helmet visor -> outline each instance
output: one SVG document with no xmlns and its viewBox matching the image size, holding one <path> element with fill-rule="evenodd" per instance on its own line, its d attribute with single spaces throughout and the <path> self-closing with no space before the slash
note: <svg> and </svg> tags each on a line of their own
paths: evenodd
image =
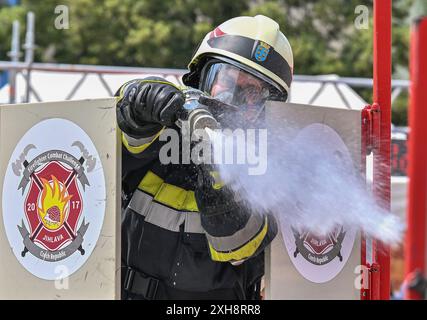
<svg viewBox="0 0 427 320">
<path fill-rule="evenodd" d="M 271 85 L 265 81 L 233 65 L 221 62 L 210 64 L 205 75 L 204 81 L 201 89 L 209 94 L 213 97 L 223 102 L 237 107 L 243 111 L 248 119 L 254 120 L 262 110 L 266 101 L 270 98 L 273 89 Z"/>
</svg>

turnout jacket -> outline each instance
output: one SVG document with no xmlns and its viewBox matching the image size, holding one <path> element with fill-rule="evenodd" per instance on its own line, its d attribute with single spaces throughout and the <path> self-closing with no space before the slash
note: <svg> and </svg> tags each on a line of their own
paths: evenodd
<svg viewBox="0 0 427 320">
<path fill-rule="evenodd" d="M 260 280 L 264 273 L 264 250 L 278 232 L 275 219 L 268 215 L 252 214 L 237 202 L 230 191 L 214 185 L 201 188 L 197 182 L 199 172 L 195 164 L 162 164 L 159 159 L 159 151 L 164 143 L 158 139 L 164 128 L 159 125 L 147 124 L 145 131 L 143 126 L 138 132 L 122 132 L 122 299 L 259 299 L 259 288 Z M 134 80 L 123 85 L 117 93 L 117 113 L 122 112 L 121 100 L 138 80 Z"/>
</svg>

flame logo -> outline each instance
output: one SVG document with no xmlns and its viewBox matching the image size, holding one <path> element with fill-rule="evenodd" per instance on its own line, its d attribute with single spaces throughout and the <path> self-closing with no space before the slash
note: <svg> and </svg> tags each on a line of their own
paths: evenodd
<svg viewBox="0 0 427 320">
<path fill-rule="evenodd" d="M 66 216 L 65 212 L 68 206 L 67 205 L 72 196 L 67 195 L 67 191 L 65 187 L 59 182 L 55 176 L 52 176 L 51 182 L 47 180 L 42 178 L 43 188 L 40 201 L 41 205 L 38 209 L 39 216 L 43 224 L 47 229 L 52 230 L 56 230 L 60 228 L 64 222 Z"/>
</svg>

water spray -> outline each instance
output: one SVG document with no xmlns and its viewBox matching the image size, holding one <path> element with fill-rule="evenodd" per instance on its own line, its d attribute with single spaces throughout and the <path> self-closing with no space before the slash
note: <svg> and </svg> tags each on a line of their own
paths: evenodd
<svg viewBox="0 0 427 320">
<path fill-rule="evenodd" d="M 269 147 L 265 159 L 267 169 L 265 173 L 256 175 L 250 174 L 250 163 L 240 164 L 226 163 L 214 155 L 224 153 L 225 146 L 224 141 L 228 137 L 220 127 L 228 123 L 237 123 L 239 119 L 235 108 L 210 97 L 198 90 L 192 89 L 186 92 L 186 103 L 176 125 L 191 135 L 198 128 L 205 131 L 213 151 L 212 160 L 224 183 L 236 193 L 255 214 L 273 214 L 284 230 L 287 225 L 300 232 L 305 230 L 318 235 L 324 235 L 341 227 L 348 229 L 360 230 L 373 237 L 394 245 L 400 241 L 404 227 L 397 217 L 380 207 L 366 188 L 364 181 L 354 166 L 347 147 L 336 132 L 327 126 L 319 124 L 303 129 L 293 129 L 291 123 L 285 124 L 286 130 L 281 131 L 264 123 L 256 124 L 268 132 L 268 141 L 245 136 L 245 148 L 241 148 L 242 142 L 233 145 L 234 159 L 242 159 L 249 148 Z M 228 111 L 228 118 L 223 117 Z"/>
<path fill-rule="evenodd" d="M 301 232 L 306 231 L 322 236 L 342 226 L 347 229 L 362 230 L 368 235 L 391 244 L 400 242 L 404 227 L 398 218 L 380 207 L 366 188 L 365 181 L 353 164 L 350 154 L 345 144 L 333 129 L 320 123 L 308 126 L 303 129 L 292 129 L 292 123 L 287 123 L 287 129 L 282 131 L 264 124 L 268 131 L 268 156 L 265 160 L 268 164 L 266 173 L 261 175 L 248 175 L 247 165 L 217 165 L 222 180 L 246 202 L 247 207 L 251 208 L 255 214 L 273 214 L 284 230 L 285 225 Z M 216 145 L 214 137 L 213 146 L 214 150 Z"/>
</svg>

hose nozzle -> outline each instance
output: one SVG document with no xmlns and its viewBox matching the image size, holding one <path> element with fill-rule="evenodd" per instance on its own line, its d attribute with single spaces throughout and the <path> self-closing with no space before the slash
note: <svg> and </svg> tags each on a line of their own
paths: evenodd
<svg viewBox="0 0 427 320">
<path fill-rule="evenodd" d="M 207 96 L 201 91 L 196 89 L 191 88 L 184 91 L 186 99 L 183 109 L 178 116 L 178 120 L 176 121 L 176 125 L 183 130 L 185 128 L 191 134 L 198 129 L 204 129 L 208 128 L 214 130 L 220 128 L 219 124 L 207 107 L 203 102 L 202 96 L 203 97 Z"/>
</svg>

